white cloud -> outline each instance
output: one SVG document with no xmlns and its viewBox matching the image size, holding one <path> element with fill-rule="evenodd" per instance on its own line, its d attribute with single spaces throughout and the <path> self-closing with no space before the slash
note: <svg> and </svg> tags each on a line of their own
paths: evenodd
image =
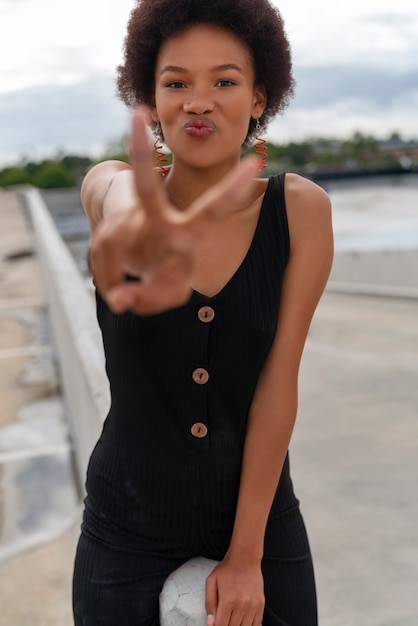
<svg viewBox="0 0 418 626">
<path fill-rule="evenodd" d="M 307 66 L 315 66 L 332 63 L 341 64 L 361 63 L 376 67 L 388 67 L 399 68 L 404 71 L 418 66 L 418 5 L 410 0 L 398 0 L 395 4 L 386 0 L 352 0 L 344 3 L 325 0 L 294 2 L 294 0 L 277 0 L 275 2 L 285 20 L 287 30 L 292 46 L 296 65 Z"/>
<path fill-rule="evenodd" d="M 117 2 L 104 2 L 100 0 L 28 0 L 12 1 L 0 0 L 0 58 L 7 61 L 0 65 L 0 92 L 7 92 L 41 84 L 64 84 L 81 79 L 95 70 L 112 74 L 116 65 L 120 62 L 123 39 L 127 20 L 134 3 L 133 0 L 117 0 Z"/>
<path fill-rule="evenodd" d="M 417 117 L 416 112 L 418 108 L 418 89 L 413 95 L 403 102 L 395 103 L 386 108 L 379 109 L 369 102 L 355 98 L 342 100 L 325 106 L 313 107 L 292 107 L 281 117 L 271 123 L 267 136 L 273 142 L 284 142 L 302 140 L 310 137 L 347 138 L 357 131 L 373 135 L 382 139 L 386 138 L 393 132 L 398 132 L 406 138 L 418 138 Z"/>
<path fill-rule="evenodd" d="M 128 113 L 125 107 L 114 95 L 114 83 L 108 76 L 92 76 L 81 83 L 59 87 L 54 85 L 50 86 L 33 87 L 17 92 L 0 95 L 0 163 L 5 165 L 23 157 L 35 160 L 51 156 L 61 149 L 82 154 L 102 152 L 107 142 L 121 137 L 128 129 Z"/>
</svg>

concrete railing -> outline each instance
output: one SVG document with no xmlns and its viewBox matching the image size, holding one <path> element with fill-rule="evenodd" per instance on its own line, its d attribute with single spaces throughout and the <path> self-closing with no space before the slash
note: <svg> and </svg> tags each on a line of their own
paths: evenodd
<svg viewBox="0 0 418 626">
<path fill-rule="evenodd" d="M 103 421 L 109 406 L 109 388 L 104 366 L 104 356 L 101 336 L 96 317 L 94 300 L 71 254 L 58 232 L 50 214 L 39 192 L 33 188 L 24 188 L 21 193 L 29 214 L 34 234 L 36 250 L 39 261 L 48 304 L 54 345 L 63 388 L 64 403 L 67 408 L 70 432 L 73 439 L 80 485 L 84 484 L 87 465 L 92 449 L 101 431 Z"/>
</svg>

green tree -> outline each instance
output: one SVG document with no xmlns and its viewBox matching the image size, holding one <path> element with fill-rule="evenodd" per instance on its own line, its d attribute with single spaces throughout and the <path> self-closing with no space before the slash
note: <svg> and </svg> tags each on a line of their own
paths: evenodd
<svg viewBox="0 0 418 626">
<path fill-rule="evenodd" d="M 22 184 L 29 184 L 31 181 L 31 177 L 29 173 L 22 167 L 13 166 L 4 169 L 0 173 L 0 186 L 8 186 Z"/>
<path fill-rule="evenodd" d="M 380 154 L 379 143 L 377 139 L 370 135 L 366 135 L 360 132 L 355 132 L 350 139 L 342 143 L 341 148 L 347 162 L 351 162 L 362 169 L 375 166 L 379 159 Z"/>
<path fill-rule="evenodd" d="M 23 166 L 25 170 L 28 173 L 31 178 L 38 172 L 41 166 L 41 163 L 37 162 L 30 161 L 26 163 Z"/>
<path fill-rule="evenodd" d="M 82 180 L 93 163 L 92 159 L 86 156 L 72 155 L 66 155 L 59 161 L 71 175 L 76 182 L 76 184 L 81 184 Z"/>
<path fill-rule="evenodd" d="M 125 134 L 118 139 L 112 140 L 107 143 L 104 153 L 99 160 L 118 160 L 128 162 L 127 145 L 128 147 L 128 136 L 129 135 Z"/>
<path fill-rule="evenodd" d="M 72 187 L 76 185 L 76 181 L 73 175 L 68 170 L 63 163 L 50 161 L 51 162 L 45 162 L 34 176 L 32 180 L 32 184 L 37 187 L 44 189 L 51 189 Z"/>
</svg>

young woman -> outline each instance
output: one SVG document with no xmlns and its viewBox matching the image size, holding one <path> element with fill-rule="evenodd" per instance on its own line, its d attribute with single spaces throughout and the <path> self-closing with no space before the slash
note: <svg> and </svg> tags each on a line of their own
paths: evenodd
<svg viewBox="0 0 418 626">
<path fill-rule="evenodd" d="M 167 576 L 191 557 L 203 556 L 220 561 L 206 582 L 206 607 L 209 626 L 313 626 L 318 622 L 312 561 L 304 525 L 289 474 L 288 448 L 296 415 L 298 368 L 311 319 L 328 277 L 332 260 L 331 204 L 322 189 L 293 173 L 260 179 L 258 160 L 241 160 L 242 149 L 289 100 L 293 86 L 289 48 L 279 13 L 265 0 L 140 0 L 131 14 L 125 46 L 125 61 L 118 71 L 118 89 L 128 106 L 146 105 L 132 114 L 131 165 L 113 161 L 99 164 L 88 173 L 82 186 L 82 200 L 91 225 L 91 265 L 97 292 L 98 319 L 102 329 L 112 401 L 101 436 L 93 452 L 87 476 L 85 509 L 74 574 L 74 613 L 76 626 L 154 626 L 159 624 L 159 593 Z M 173 152 L 172 167 L 155 170 L 148 146 L 147 123 Z"/>
</svg>

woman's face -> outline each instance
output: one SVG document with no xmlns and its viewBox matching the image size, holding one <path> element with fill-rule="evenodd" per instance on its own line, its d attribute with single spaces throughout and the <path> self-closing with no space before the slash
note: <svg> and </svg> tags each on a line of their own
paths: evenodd
<svg viewBox="0 0 418 626">
<path fill-rule="evenodd" d="M 176 158 L 195 167 L 210 167 L 230 160 L 235 162 L 240 157 L 241 147 L 247 135 L 250 119 L 260 117 L 265 107 L 265 90 L 254 85 L 255 76 L 251 56 L 245 45 L 229 31 L 211 25 L 197 24 L 169 39 L 162 45 L 157 59 L 155 79 L 155 105 L 151 110 L 153 119 L 160 122 L 166 143 Z"/>
</svg>

